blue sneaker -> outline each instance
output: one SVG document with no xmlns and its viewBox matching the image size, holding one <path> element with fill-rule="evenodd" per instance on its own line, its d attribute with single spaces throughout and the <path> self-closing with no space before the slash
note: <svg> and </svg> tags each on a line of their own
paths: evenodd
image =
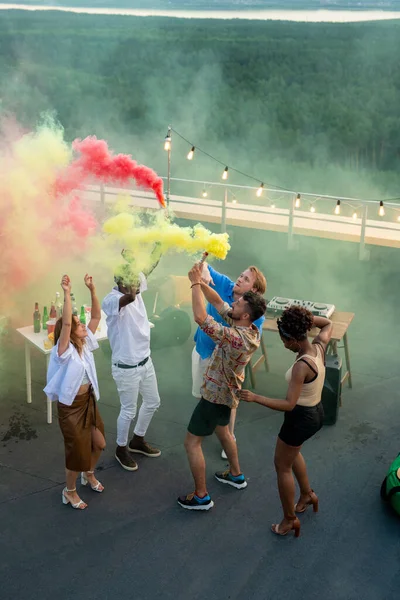
<svg viewBox="0 0 400 600">
<path fill-rule="evenodd" d="M 186 496 L 182 496 L 178 498 L 178 504 L 183 508 L 190 510 L 208 510 L 214 506 L 214 502 L 213 502 L 208 494 L 204 498 L 199 498 L 195 493 L 191 493 Z"/>
<path fill-rule="evenodd" d="M 238 489 L 243 489 L 247 487 L 247 482 L 243 473 L 237 476 L 233 476 L 230 471 L 231 470 L 227 470 L 223 472 L 215 472 L 215 478 L 220 482 L 228 484 Z"/>
</svg>

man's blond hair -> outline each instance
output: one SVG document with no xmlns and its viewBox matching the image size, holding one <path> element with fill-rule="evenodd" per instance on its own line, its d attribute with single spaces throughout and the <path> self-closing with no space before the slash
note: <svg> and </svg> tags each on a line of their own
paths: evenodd
<svg viewBox="0 0 400 600">
<path fill-rule="evenodd" d="M 253 266 L 250 266 L 247 268 L 251 271 L 255 278 L 253 288 L 255 291 L 261 295 L 265 295 L 267 287 L 267 283 L 266 279 L 264 275 L 257 267 Z"/>
</svg>

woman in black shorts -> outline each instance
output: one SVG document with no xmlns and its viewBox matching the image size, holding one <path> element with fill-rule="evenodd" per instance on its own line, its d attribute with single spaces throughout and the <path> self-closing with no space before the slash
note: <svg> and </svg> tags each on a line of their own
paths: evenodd
<svg viewBox="0 0 400 600">
<path fill-rule="evenodd" d="M 296 360 L 286 374 L 288 385 L 286 400 L 275 399 L 257 395 L 247 390 L 241 391 L 241 399 L 250 402 L 256 402 L 262 405 L 285 413 L 284 422 L 279 433 L 274 458 L 279 490 L 284 516 L 280 523 L 272 525 L 272 530 L 275 534 L 284 535 L 293 530 L 297 538 L 300 533 L 300 523 L 295 513 L 303 513 L 309 506 L 313 506 L 314 513 L 318 511 L 318 499 L 309 483 L 305 461 L 300 451 L 303 443 L 321 429 L 323 422 L 323 412 L 321 397 L 325 376 L 325 350 L 331 338 L 332 322 L 326 318 L 314 316 L 305 308 L 293 306 L 284 311 L 278 322 L 278 328 L 282 342 L 286 348 L 297 354 Z M 314 326 L 321 330 L 311 344 L 308 338 L 308 333 Z M 300 487 L 300 498 L 295 506 L 295 485 L 293 472 Z"/>
</svg>

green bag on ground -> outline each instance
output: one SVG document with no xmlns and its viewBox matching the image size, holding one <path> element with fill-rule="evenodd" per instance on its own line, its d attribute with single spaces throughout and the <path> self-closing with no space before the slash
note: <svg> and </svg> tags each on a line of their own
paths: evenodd
<svg viewBox="0 0 400 600">
<path fill-rule="evenodd" d="M 381 488 L 381 498 L 392 506 L 396 513 L 400 515 L 400 453 L 393 462 L 389 468 L 388 473 L 383 482 Z"/>
</svg>

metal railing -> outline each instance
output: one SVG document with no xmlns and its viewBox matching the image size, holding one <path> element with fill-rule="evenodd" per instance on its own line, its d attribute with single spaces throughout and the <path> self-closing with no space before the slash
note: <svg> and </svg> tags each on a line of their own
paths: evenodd
<svg viewBox="0 0 400 600">
<path fill-rule="evenodd" d="M 226 231 L 227 224 L 256 227 L 286 232 L 288 237 L 288 248 L 292 250 L 298 248 L 298 235 L 308 235 L 359 242 L 359 260 L 368 260 L 370 255 L 367 245 L 371 244 L 400 247 L 400 202 L 385 202 L 384 206 L 377 201 L 358 198 L 311 194 L 302 192 L 296 193 L 265 187 L 259 196 L 256 187 L 178 178 L 171 178 L 174 194 L 170 194 L 169 202 L 175 213 L 194 214 L 193 218 L 220 222 L 222 232 Z M 153 193 L 132 189 L 127 189 L 122 191 L 131 196 L 134 204 L 147 208 L 158 208 Z M 89 191 L 100 193 L 100 202 L 104 204 L 121 193 L 120 188 L 100 186 L 93 186 Z"/>
</svg>

